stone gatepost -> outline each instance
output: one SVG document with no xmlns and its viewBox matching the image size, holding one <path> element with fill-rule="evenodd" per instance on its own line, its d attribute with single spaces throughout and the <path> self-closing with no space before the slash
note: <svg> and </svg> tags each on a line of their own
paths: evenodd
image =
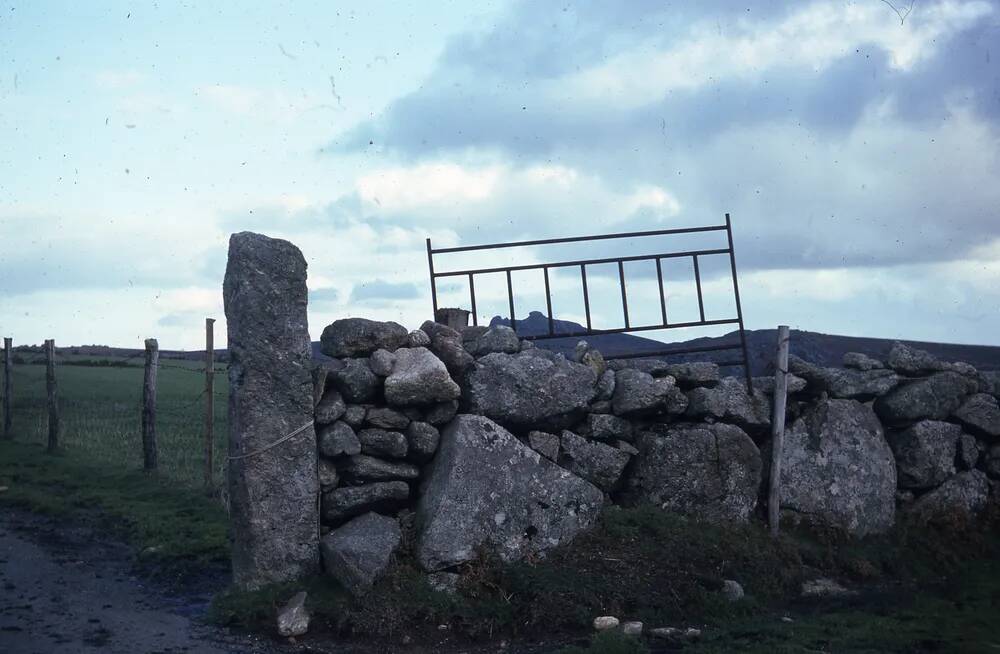
<svg viewBox="0 0 1000 654">
<path fill-rule="evenodd" d="M 307 320 L 306 262 L 299 249 L 290 243 L 249 232 L 231 235 L 224 287 L 225 312 L 228 324 L 229 372 L 229 454 L 228 477 L 233 544 L 232 561 L 235 586 L 248 591 L 272 583 L 289 581 L 319 570 L 319 530 L 316 434 L 313 425 L 313 384 L 311 372 L 311 348 Z"/>
</svg>

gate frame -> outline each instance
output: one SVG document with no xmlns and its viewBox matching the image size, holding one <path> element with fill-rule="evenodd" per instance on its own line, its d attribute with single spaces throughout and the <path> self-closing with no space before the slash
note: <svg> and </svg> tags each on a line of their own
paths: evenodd
<svg viewBox="0 0 1000 654">
<path fill-rule="evenodd" d="M 566 338 L 731 324 L 738 325 L 740 344 L 665 349 L 607 356 L 607 359 L 641 358 L 740 349 L 743 358 L 719 362 L 719 366 L 743 366 L 749 391 L 753 389 L 738 282 L 730 214 L 726 212 L 724 225 L 646 231 L 453 247 L 434 249 L 428 237 L 426 243 L 434 316 L 438 311 L 436 282 L 438 278 L 464 276 L 468 278 L 473 325 L 478 325 L 474 277 L 479 274 L 506 273 L 510 326 L 516 333 L 516 328 L 511 271 L 542 269 L 544 275 L 548 328 L 548 334 L 518 336 L 525 340 L 542 340 L 554 338 Z M 439 254 L 615 239 L 726 231 L 728 248 L 666 252 L 659 254 L 588 259 L 439 272 L 434 268 L 434 255 Z M 623 308 L 625 328 L 597 329 L 592 328 L 586 266 L 591 265 L 617 263 Z M 662 325 L 632 326 L 629 319 L 624 267 L 626 261 L 656 261 Z M 549 278 L 549 268 L 580 267 L 587 328 L 582 331 L 555 333 Z M 670 324 L 667 314 L 662 272 L 662 259 L 692 258 L 697 294 L 700 320 Z M 699 263 L 700 256 L 729 254 L 736 311 L 736 318 L 706 320 Z"/>
</svg>

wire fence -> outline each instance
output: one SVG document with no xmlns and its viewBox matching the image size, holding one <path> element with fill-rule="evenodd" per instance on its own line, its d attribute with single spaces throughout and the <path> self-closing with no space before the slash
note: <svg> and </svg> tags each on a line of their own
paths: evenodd
<svg viewBox="0 0 1000 654">
<path fill-rule="evenodd" d="M 129 357 L 76 355 L 61 351 L 56 354 L 57 394 L 60 420 L 59 449 L 64 456 L 77 456 L 119 467 L 143 469 L 142 429 L 144 353 Z M 200 487 L 204 485 L 206 464 L 205 444 L 207 393 L 204 361 L 165 359 L 158 364 L 156 398 L 157 474 L 185 486 Z M 12 439 L 21 442 L 48 443 L 48 413 L 45 356 L 42 352 L 15 350 L 12 358 Z M 216 486 L 224 480 L 227 424 L 228 382 L 225 363 L 215 365 L 214 385 L 212 477 Z M 4 391 L 0 383 L 0 407 Z"/>
</svg>

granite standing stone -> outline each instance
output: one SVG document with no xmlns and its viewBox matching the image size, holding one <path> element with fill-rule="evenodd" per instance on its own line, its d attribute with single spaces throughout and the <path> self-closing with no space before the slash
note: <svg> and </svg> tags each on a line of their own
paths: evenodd
<svg viewBox="0 0 1000 654">
<path fill-rule="evenodd" d="M 229 454 L 234 457 L 228 467 L 231 526 L 233 533 L 232 566 L 235 586 L 249 591 L 270 584 L 293 580 L 313 573 L 319 568 L 319 536 L 317 450 L 314 426 L 314 396 L 310 339 L 307 320 L 306 262 L 300 251 L 291 243 L 244 231 L 231 237 L 224 286 L 224 303 L 228 327 L 229 367 Z M 280 438 L 301 429 L 297 435 L 267 450 Z"/>
</svg>

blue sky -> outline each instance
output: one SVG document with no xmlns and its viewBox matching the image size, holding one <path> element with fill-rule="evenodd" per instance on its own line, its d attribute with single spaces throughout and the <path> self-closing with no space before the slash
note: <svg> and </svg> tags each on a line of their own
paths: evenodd
<svg viewBox="0 0 1000 654">
<path fill-rule="evenodd" d="M 1000 3 L 983 0 L 917 0 L 904 21 L 882 0 L 774 2 L 635 2 L 214 3 L 8 2 L 0 14 L 0 329 L 18 342 L 99 343 L 134 346 L 155 335 L 166 348 L 199 348 L 205 316 L 221 318 L 221 285 L 229 233 L 247 229 L 289 239 L 303 249 L 309 263 L 313 338 L 334 318 L 358 314 L 418 326 L 430 313 L 423 238 L 445 245 L 719 223 L 726 211 L 733 215 L 745 316 L 752 329 L 779 325 L 835 333 L 1000 345 L 1000 52 Z M 616 326 L 621 310 L 615 277 L 596 269 L 592 294 L 599 325 Z M 655 278 L 640 264 L 628 270 L 630 310 L 656 318 Z M 557 318 L 581 319 L 582 302 L 576 278 L 555 276 Z M 706 263 L 709 316 L 729 313 L 725 265 Z M 667 287 L 673 316 L 693 308 L 689 269 L 668 270 Z M 498 280 L 476 280 L 482 314 L 506 313 L 505 286 Z M 545 307 L 537 280 L 526 274 L 518 285 L 517 314 Z M 583 251 L 529 251 L 476 258 L 476 264 L 578 255 Z M 461 302 L 465 289 L 460 284 L 442 292 L 444 303 Z"/>
</svg>

